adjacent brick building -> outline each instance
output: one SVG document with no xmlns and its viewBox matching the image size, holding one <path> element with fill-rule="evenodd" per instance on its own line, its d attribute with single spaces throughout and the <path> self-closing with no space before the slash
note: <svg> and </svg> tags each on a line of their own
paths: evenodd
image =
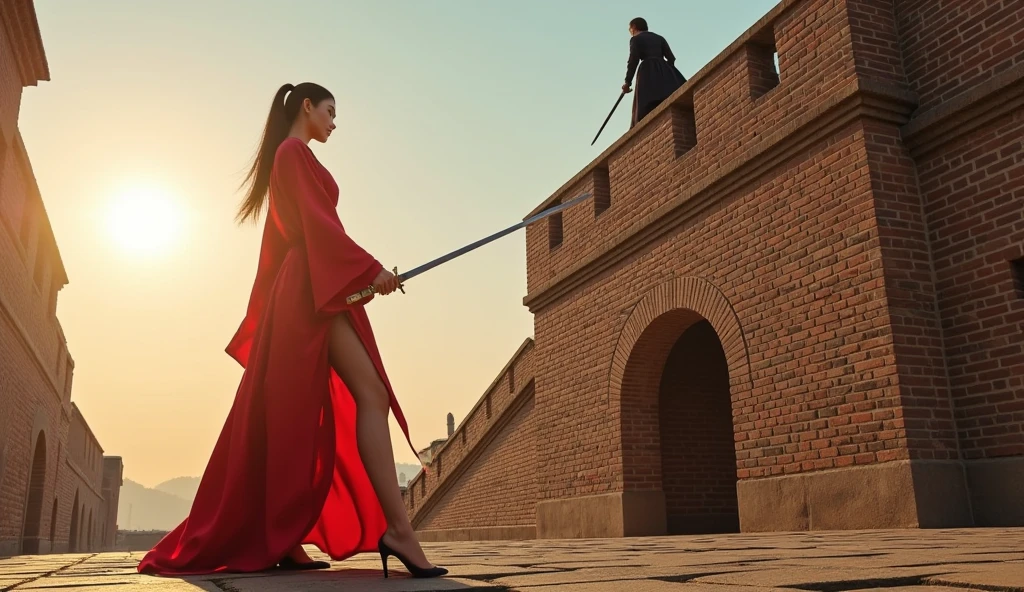
<svg viewBox="0 0 1024 592">
<path fill-rule="evenodd" d="M 535 342 L 528 343 L 435 457 L 429 472 L 411 481 L 404 497 L 421 538 L 574 537 L 700 532 L 907 527 L 1024 525 L 1024 136 L 1024 3 L 995 0 L 784 0 L 685 84 L 678 92 L 539 206 L 536 211 L 589 190 L 594 198 L 527 229 L 528 306 L 535 316 Z"/>
<path fill-rule="evenodd" d="M 120 482 L 120 458 L 102 456 L 102 450 L 71 398 L 73 363 L 56 312 L 57 294 L 68 280 L 18 126 L 23 89 L 50 78 L 33 4 L 30 0 L 5 0 L 0 3 L 0 555 L 110 549 L 114 536 L 108 533 L 110 515 L 116 517 L 117 496 L 112 484 Z M 105 493 L 103 484 L 106 471 L 112 494 Z"/>
</svg>

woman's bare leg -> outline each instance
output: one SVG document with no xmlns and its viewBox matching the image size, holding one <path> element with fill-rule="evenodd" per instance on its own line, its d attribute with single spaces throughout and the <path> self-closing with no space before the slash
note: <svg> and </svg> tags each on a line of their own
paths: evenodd
<svg viewBox="0 0 1024 592">
<path fill-rule="evenodd" d="M 365 348 L 345 314 L 335 316 L 331 328 L 329 342 L 329 358 L 331 364 L 353 395 L 357 408 L 356 429 L 359 454 L 382 507 L 388 525 L 386 543 L 419 567 L 428 568 L 433 566 L 426 558 L 415 535 L 402 500 L 395 468 L 388 422 L 390 409 L 388 392 Z"/>
</svg>

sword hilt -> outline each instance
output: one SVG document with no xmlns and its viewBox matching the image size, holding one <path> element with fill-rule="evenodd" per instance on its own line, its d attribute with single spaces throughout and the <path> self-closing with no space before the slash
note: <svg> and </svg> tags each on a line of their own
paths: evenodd
<svg viewBox="0 0 1024 592">
<path fill-rule="evenodd" d="M 405 294 L 404 289 L 404 285 L 401 281 L 401 279 L 398 273 L 397 266 L 393 268 L 393 274 L 399 281 L 398 290 L 399 290 L 404 294 Z"/>
<path fill-rule="evenodd" d="M 351 295 L 346 298 L 346 303 L 350 305 L 354 304 L 365 298 L 369 297 L 375 293 L 375 290 L 373 286 L 370 286 L 361 291 Z"/>
<path fill-rule="evenodd" d="M 376 293 L 376 288 L 372 285 L 356 293 L 351 295 L 346 298 L 346 303 L 350 305 L 356 303 L 365 298 L 367 298 Z M 403 284 L 399 278 L 399 283 L 398 289 L 404 294 L 404 284 Z M 393 270 L 394 277 L 400 278 L 396 266 Z"/>
</svg>

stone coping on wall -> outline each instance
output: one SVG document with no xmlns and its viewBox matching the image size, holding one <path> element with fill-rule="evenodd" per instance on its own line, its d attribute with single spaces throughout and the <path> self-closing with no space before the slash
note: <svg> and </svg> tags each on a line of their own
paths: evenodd
<svg viewBox="0 0 1024 592">
<path fill-rule="evenodd" d="M 807 113 L 789 122 L 722 164 L 717 172 L 683 188 L 678 196 L 622 231 L 608 237 L 593 251 L 536 288 L 523 299 L 524 304 L 534 312 L 637 253 L 663 237 L 719 200 L 754 181 L 760 176 L 801 152 L 827 134 L 839 131 L 856 119 L 867 116 L 901 125 L 907 122 L 916 102 L 916 96 L 892 84 L 868 79 L 859 79 L 849 83 Z"/>
<path fill-rule="evenodd" d="M 528 337 L 520 346 L 457 428 L 435 455 L 425 471 L 421 470 L 407 485 L 402 497 L 414 525 L 434 506 L 439 494 L 443 494 L 464 472 L 468 466 L 514 413 L 533 389 L 533 362 L 534 340 Z"/>
<path fill-rule="evenodd" d="M 7 33 L 21 77 L 22 86 L 33 86 L 42 81 L 49 81 L 50 74 L 34 6 L 33 0 L 4 0 L 0 5 L 0 24 Z"/>
<path fill-rule="evenodd" d="M 981 127 L 992 121 L 1024 106 L 1024 64 L 1019 64 L 995 75 L 986 81 L 921 113 L 915 113 L 914 118 L 901 129 L 901 135 L 916 158 L 923 156 L 955 139 Z"/>
</svg>

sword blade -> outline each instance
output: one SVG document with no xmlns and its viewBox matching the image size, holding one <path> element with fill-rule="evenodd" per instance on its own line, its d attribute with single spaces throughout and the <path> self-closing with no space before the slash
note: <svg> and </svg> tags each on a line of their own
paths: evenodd
<svg viewBox="0 0 1024 592">
<path fill-rule="evenodd" d="M 421 265 L 409 271 L 397 275 L 400 283 L 417 276 L 436 267 L 507 235 L 519 229 L 555 214 L 590 197 L 589 192 L 547 209 L 527 219 L 428 262 Z M 371 286 L 359 292 L 351 295 L 346 300 L 347 304 L 352 304 L 373 294 L 375 289 Z"/>
<path fill-rule="evenodd" d="M 449 253 L 402 274 L 399 276 L 400 280 L 410 279 L 440 265 L 505 236 L 515 231 L 563 210 L 589 197 L 590 193 L 586 193 L 573 199 L 543 211 L 534 216 Z"/>
<path fill-rule="evenodd" d="M 606 118 L 602 124 L 591 144 L 593 146 L 600 135 L 626 93 L 625 92 L 621 92 L 617 100 Z"/>
</svg>

